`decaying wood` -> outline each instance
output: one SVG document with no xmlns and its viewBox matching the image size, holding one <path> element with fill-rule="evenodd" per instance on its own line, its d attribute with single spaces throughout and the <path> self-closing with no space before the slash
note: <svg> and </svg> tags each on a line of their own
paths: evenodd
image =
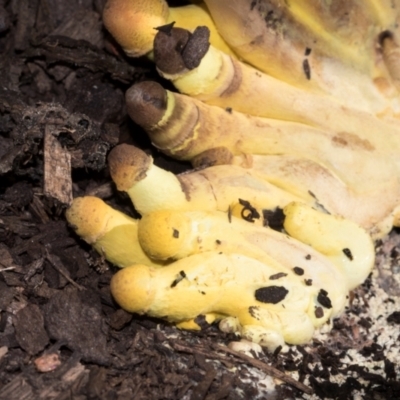
<svg viewBox="0 0 400 400">
<path fill-rule="evenodd" d="M 34 394 L 32 386 L 28 383 L 26 379 L 21 376 L 19 376 L 3 387 L 0 393 L 0 400 L 34 400 Z"/>
<path fill-rule="evenodd" d="M 57 200 L 63 205 L 68 206 L 72 203 L 73 198 L 72 191 L 71 166 L 71 156 L 69 152 L 61 146 L 56 137 L 58 133 L 56 127 L 46 124 L 44 132 L 44 194 L 50 198 Z"/>
</svg>

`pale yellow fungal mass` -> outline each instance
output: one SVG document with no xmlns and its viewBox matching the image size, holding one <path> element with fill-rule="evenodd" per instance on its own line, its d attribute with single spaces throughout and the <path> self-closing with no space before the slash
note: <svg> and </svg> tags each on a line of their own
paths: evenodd
<svg viewBox="0 0 400 400">
<path fill-rule="evenodd" d="M 131 312 L 163 318 L 183 329 L 201 329 L 195 321 L 201 315 L 210 323 L 219 321 L 220 330 L 236 333 L 271 350 L 285 344 L 301 344 L 310 340 L 314 332 L 342 313 L 347 304 L 348 293 L 364 281 L 374 267 L 374 240 L 382 238 L 395 226 L 400 226 L 400 5 L 390 0 L 354 0 L 330 2 L 313 0 L 210 0 L 178 8 L 169 8 L 164 0 L 108 0 L 104 14 L 104 24 L 129 56 L 147 55 L 153 61 L 160 75 L 174 84 L 178 91 L 168 91 L 158 83 L 145 81 L 134 85 L 126 93 L 127 110 L 131 118 L 146 130 L 154 146 L 169 156 L 191 162 L 195 169 L 182 175 L 175 175 L 154 165 L 152 158 L 139 149 L 129 145 L 118 145 L 109 154 L 110 173 L 119 190 L 126 191 L 142 218 L 138 221 L 114 210 L 99 199 L 88 197 L 76 199 L 67 213 L 67 218 L 82 238 L 91 244 L 111 262 L 122 268 L 111 281 L 112 294 L 121 307 Z"/>
</svg>

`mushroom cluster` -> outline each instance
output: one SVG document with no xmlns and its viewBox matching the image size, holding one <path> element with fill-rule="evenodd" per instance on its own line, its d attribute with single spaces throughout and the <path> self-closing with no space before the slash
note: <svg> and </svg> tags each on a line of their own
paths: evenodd
<svg viewBox="0 0 400 400">
<path fill-rule="evenodd" d="M 146 56 L 153 60 L 160 75 L 173 83 L 177 91 L 166 90 L 159 83 L 146 81 L 135 84 L 126 93 L 127 110 L 131 118 L 146 130 L 154 146 L 172 158 L 190 161 L 195 169 L 187 173 L 175 175 L 154 165 L 151 157 L 134 146 L 122 144 L 112 150 L 108 158 L 111 175 L 118 189 L 127 193 L 142 218 L 135 220 L 111 208 L 100 199 L 92 197 L 76 198 L 67 213 L 67 218 L 80 236 L 121 269 L 111 280 L 113 298 L 126 310 L 165 319 L 184 329 L 198 329 L 200 315 L 209 323 L 218 321 L 221 330 L 237 333 L 272 350 L 285 343 L 298 344 L 308 342 L 317 328 L 328 325 L 345 309 L 349 291 L 364 281 L 374 266 L 374 240 L 382 237 L 400 223 L 400 46 L 400 6 L 389 0 L 323 2 L 314 0 L 214 0 L 173 8 L 163 0 L 108 0 L 104 12 L 105 26 L 129 56 Z"/>
</svg>

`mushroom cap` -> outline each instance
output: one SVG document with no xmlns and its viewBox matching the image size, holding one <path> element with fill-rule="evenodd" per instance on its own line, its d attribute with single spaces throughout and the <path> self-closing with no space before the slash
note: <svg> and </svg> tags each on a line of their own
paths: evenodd
<svg viewBox="0 0 400 400">
<path fill-rule="evenodd" d="M 66 217 L 68 221 L 74 228 L 77 234 L 83 238 L 87 242 L 92 244 L 101 236 L 105 233 L 108 220 L 104 215 L 107 215 L 109 206 L 97 197 L 87 196 L 85 197 L 81 197 L 74 199 L 72 205 L 66 212 Z"/>
<path fill-rule="evenodd" d="M 93 245 L 105 235 L 114 229 L 123 226 L 136 225 L 136 220 L 121 212 L 112 208 L 101 199 L 93 196 L 85 196 L 74 199 L 72 205 L 66 212 L 66 217 L 68 221 L 73 227 L 78 235 L 82 237 L 87 242 Z"/>
<path fill-rule="evenodd" d="M 127 55 L 134 57 L 142 56 L 152 51 L 154 37 L 157 32 L 154 28 L 165 25 L 169 14 L 168 7 L 165 1 L 161 0 L 108 0 L 104 8 L 103 15 L 103 21 L 107 29 L 121 46 Z"/>
<path fill-rule="evenodd" d="M 118 190 L 125 191 L 129 190 L 135 183 L 146 177 L 146 173 L 152 164 L 152 158 L 137 147 L 125 144 L 122 144 L 112 149 L 108 157 L 108 162 L 111 176 L 116 185 Z"/>
<path fill-rule="evenodd" d="M 167 92 L 159 83 L 151 81 L 144 81 L 135 84 L 128 89 L 125 95 L 127 111 L 132 120 L 146 130 L 154 129 L 161 121 L 164 117 L 167 110 L 168 102 L 168 97 Z"/>
<path fill-rule="evenodd" d="M 150 268 L 144 265 L 138 264 L 121 269 L 112 277 L 110 285 L 111 292 L 115 300 L 121 307 L 129 312 L 133 312 L 141 314 L 146 313 L 151 306 L 152 305 L 155 293 L 155 289 L 152 285 L 153 282 Z"/>
<path fill-rule="evenodd" d="M 139 224 L 138 236 L 140 244 L 144 251 L 152 258 L 160 260 L 164 260 L 170 258 L 177 258 L 180 252 L 185 251 L 185 248 L 191 245 L 190 240 L 193 236 L 192 230 L 194 227 L 190 220 L 186 217 L 184 213 L 178 213 L 162 210 L 164 211 L 157 211 L 144 215 Z"/>
</svg>

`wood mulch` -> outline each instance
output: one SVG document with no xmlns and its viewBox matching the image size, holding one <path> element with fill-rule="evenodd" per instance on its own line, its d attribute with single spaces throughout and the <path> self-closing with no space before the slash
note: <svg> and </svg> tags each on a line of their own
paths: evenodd
<svg viewBox="0 0 400 400">
<path fill-rule="evenodd" d="M 266 398 L 269 389 L 274 399 L 296 399 L 315 392 L 321 398 L 346 398 L 358 385 L 350 379 L 344 385 L 323 384 L 319 378 L 338 365 L 343 354 L 337 352 L 339 340 L 335 342 L 335 350 L 317 341 L 312 344 L 314 351 L 298 346 L 295 353 L 247 355 L 230 350 L 226 345 L 236 338 L 222 333 L 214 326 L 205 326 L 201 332 L 182 332 L 157 320 L 132 315 L 120 309 L 110 296 L 109 283 L 115 269 L 76 236 L 65 220 L 63 213 L 72 196 L 95 195 L 128 214 L 136 215 L 127 198 L 112 186 L 106 164 L 106 155 L 118 142 L 131 142 L 152 153 L 156 164 L 175 172 L 185 171 L 189 166 L 169 159 L 153 150 L 144 132 L 128 119 L 124 105 L 124 92 L 133 82 L 146 79 L 160 80 L 152 65 L 145 60 L 128 60 L 102 26 L 101 13 L 105 0 L 0 0 L 0 400 L 27 399 L 174 399 L 209 400 Z M 400 393 L 395 367 L 388 363 L 385 381 L 364 374 L 363 378 L 379 389 L 379 399 L 394 398 Z M 338 323 L 332 332 L 340 336 L 349 328 Z M 310 356 L 320 366 L 319 373 L 309 369 Z M 262 380 L 272 376 L 276 387 L 271 388 Z M 342 344 L 341 352 L 351 348 L 352 343 Z M 371 346 L 370 354 L 376 354 L 380 350 Z M 287 372 L 297 371 L 296 379 Z M 369 289 L 365 284 L 360 293 Z"/>
</svg>

